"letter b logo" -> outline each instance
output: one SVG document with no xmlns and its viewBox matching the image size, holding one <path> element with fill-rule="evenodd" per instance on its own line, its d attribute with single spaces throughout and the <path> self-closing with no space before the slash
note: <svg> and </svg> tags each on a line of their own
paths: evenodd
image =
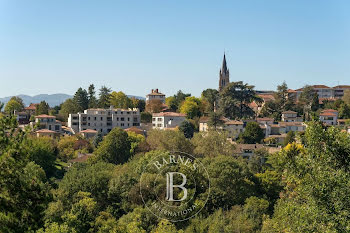
<svg viewBox="0 0 350 233">
<path fill-rule="evenodd" d="M 169 201 L 182 201 L 186 199 L 187 197 L 187 190 L 184 186 L 186 183 L 186 177 L 183 173 L 177 172 L 169 172 L 166 174 L 167 184 L 167 189 L 166 200 Z M 173 194 L 173 189 L 175 188 L 179 188 L 183 190 L 183 197 L 180 199 L 174 199 Z M 174 181 L 173 176 L 174 178 L 174 174 L 178 174 L 181 175 L 182 179 L 182 183 L 178 185 L 177 185 L 173 183 Z"/>
</svg>

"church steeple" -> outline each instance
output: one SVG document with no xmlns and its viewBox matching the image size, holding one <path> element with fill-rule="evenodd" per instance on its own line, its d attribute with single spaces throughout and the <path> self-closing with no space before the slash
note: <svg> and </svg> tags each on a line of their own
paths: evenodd
<svg viewBox="0 0 350 233">
<path fill-rule="evenodd" d="M 230 82 L 229 79 L 229 71 L 227 67 L 225 52 L 224 54 L 222 66 L 221 70 L 220 68 L 220 72 L 219 77 L 220 75 L 219 82 L 219 91 L 220 91 Z"/>
</svg>

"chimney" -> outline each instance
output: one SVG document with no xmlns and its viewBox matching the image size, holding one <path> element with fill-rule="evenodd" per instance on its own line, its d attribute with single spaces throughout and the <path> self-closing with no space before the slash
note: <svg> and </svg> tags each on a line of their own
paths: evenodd
<svg viewBox="0 0 350 233">
<path fill-rule="evenodd" d="M 158 93 L 158 87 L 156 90 L 156 93 Z"/>
<path fill-rule="evenodd" d="M 152 89 L 151 93 L 154 93 L 154 90 Z"/>
</svg>

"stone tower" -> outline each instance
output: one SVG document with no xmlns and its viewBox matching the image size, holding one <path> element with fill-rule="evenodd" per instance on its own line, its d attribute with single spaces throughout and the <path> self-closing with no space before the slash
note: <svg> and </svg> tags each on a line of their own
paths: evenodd
<svg viewBox="0 0 350 233">
<path fill-rule="evenodd" d="M 226 61 L 225 52 L 224 54 L 222 66 L 221 70 L 220 68 L 220 72 L 219 77 L 220 75 L 219 82 L 219 91 L 220 91 L 228 84 L 229 84 L 230 80 L 229 82 L 229 70 L 227 69 L 227 65 Z"/>
</svg>

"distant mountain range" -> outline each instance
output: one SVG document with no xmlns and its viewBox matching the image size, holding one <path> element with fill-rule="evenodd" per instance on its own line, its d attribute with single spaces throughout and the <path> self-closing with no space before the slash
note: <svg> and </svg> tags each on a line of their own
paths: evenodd
<svg viewBox="0 0 350 233">
<path fill-rule="evenodd" d="M 65 100 L 73 97 L 72 95 L 57 93 L 59 94 L 41 94 L 33 96 L 25 95 L 22 94 L 17 96 L 21 98 L 26 106 L 30 105 L 32 103 L 40 103 L 41 101 L 45 101 L 50 105 L 48 106 L 53 107 L 59 105 L 65 101 Z M 2 102 L 6 104 L 11 98 L 13 96 L 7 96 L 9 97 L 0 98 L 0 102 Z M 142 99 L 144 100 L 145 98 L 140 96 L 126 95 L 130 98 L 133 97 L 138 99 Z"/>
</svg>

